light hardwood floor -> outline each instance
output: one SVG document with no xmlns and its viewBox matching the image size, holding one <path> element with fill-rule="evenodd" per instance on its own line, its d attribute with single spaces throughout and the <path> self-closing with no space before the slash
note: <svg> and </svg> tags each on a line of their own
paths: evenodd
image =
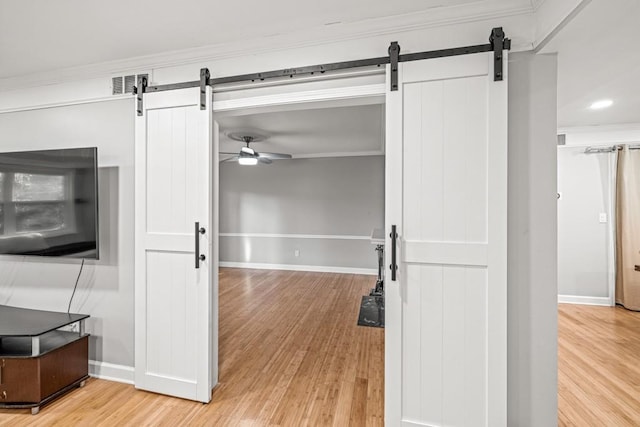
<svg viewBox="0 0 640 427">
<path fill-rule="evenodd" d="M 133 386 L 92 379 L 85 386 L 46 406 L 35 416 L 24 410 L 0 410 L 0 426 L 73 426 L 157 425 L 222 426 L 231 425 L 252 426 L 312 426 L 383 425 L 384 361 L 384 330 L 356 325 L 361 296 L 366 294 L 375 283 L 375 277 L 343 274 L 221 269 L 220 281 L 220 383 L 214 391 L 212 403 L 206 405 L 135 390 Z"/>
<path fill-rule="evenodd" d="M 383 425 L 384 331 L 380 329 L 356 326 L 360 296 L 367 293 L 375 280 L 370 276 L 228 269 L 222 269 L 220 285 L 221 293 L 220 384 L 214 392 L 212 403 L 206 405 L 135 390 L 132 386 L 101 380 L 90 379 L 86 386 L 43 408 L 39 415 L 33 417 L 26 411 L 0 410 L 0 426 L 100 426 L 129 425 L 262 426 Z M 640 426 L 640 314 L 619 308 L 594 307 L 561 304 L 559 310 L 559 426 Z"/>
<path fill-rule="evenodd" d="M 620 307 L 600 307 L 560 304 L 559 309 L 559 392 L 559 426 L 640 426 L 640 312 L 632 312 Z"/>
</svg>

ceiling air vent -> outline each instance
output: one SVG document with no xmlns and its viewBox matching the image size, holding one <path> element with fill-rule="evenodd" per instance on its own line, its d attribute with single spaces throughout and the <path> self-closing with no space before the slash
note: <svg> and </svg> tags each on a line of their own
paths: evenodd
<svg viewBox="0 0 640 427">
<path fill-rule="evenodd" d="M 117 77 L 113 77 L 112 80 L 112 95 L 118 95 L 123 94 L 123 79 L 122 75 Z"/>
<path fill-rule="evenodd" d="M 137 74 L 139 75 L 131 74 L 133 75 L 120 76 L 112 77 L 112 95 L 133 94 L 133 89 L 136 85 L 139 77 L 143 76 L 148 78 L 148 74 Z"/>
<path fill-rule="evenodd" d="M 136 82 L 136 76 L 134 75 L 126 75 L 128 76 L 124 76 L 124 93 L 133 93 L 133 87 L 135 86 Z"/>
</svg>

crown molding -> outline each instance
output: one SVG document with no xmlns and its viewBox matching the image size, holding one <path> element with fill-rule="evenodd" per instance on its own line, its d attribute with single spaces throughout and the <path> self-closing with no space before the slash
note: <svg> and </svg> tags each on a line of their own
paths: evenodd
<svg viewBox="0 0 640 427">
<path fill-rule="evenodd" d="M 312 159 L 335 158 L 360 157 L 365 157 L 384 156 L 385 152 L 382 150 L 373 150 L 371 151 L 340 152 L 312 153 L 296 154 L 292 154 L 292 158 L 286 161 L 297 160 Z M 235 155 L 228 154 L 221 154 L 221 156 L 229 156 L 229 158 L 235 157 Z M 275 162 L 278 162 L 282 160 L 276 159 Z"/>
<path fill-rule="evenodd" d="M 562 6 L 559 2 L 551 3 L 541 0 L 534 7 L 534 11 L 536 19 L 536 32 L 533 45 L 536 53 L 541 53 L 562 30 L 592 1 L 590 0 L 574 0 L 578 3 L 569 8 L 557 9 L 560 7 L 566 7 L 567 2 L 563 2 Z"/>
<path fill-rule="evenodd" d="M 38 110 L 69 106 L 105 102 L 117 101 L 127 99 L 133 99 L 135 95 L 129 94 L 122 95 L 112 95 L 104 97 L 98 97 L 79 100 L 68 101 L 48 103 L 12 108 L 0 109 L 0 114 L 14 113 L 19 112 Z"/>
<path fill-rule="evenodd" d="M 623 123 L 621 124 L 595 125 L 583 126 L 567 126 L 558 128 L 558 133 L 572 134 L 579 133 L 601 133 L 623 131 L 636 131 L 640 132 L 640 123 Z"/>
<path fill-rule="evenodd" d="M 537 12 L 538 10 L 543 4 L 546 0 L 531 0 L 531 3 L 533 12 Z"/>
<path fill-rule="evenodd" d="M 475 3 L 446 7 L 432 8 L 419 12 L 318 27 L 298 32 L 244 40 L 231 43 L 211 44 L 207 46 L 136 57 L 56 70 L 0 79 L 0 91 L 12 90 L 64 83 L 75 80 L 97 78 L 162 68 L 208 62 L 298 48 L 308 47 L 402 33 L 412 31 L 525 15 L 534 14 L 533 4 L 528 0 L 515 2 L 480 1 Z M 528 45 L 519 49 L 528 49 Z"/>
<path fill-rule="evenodd" d="M 384 156 L 384 151 L 380 150 L 375 150 L 371 151 L 344 152 L 315 153 L 297 154 L 292 154 L 292 159 L 309 159 L 324 158 L 347 157 L 356 157 L 379 156 Z"/>
<path fill-rule="evenodd" d="M 566 127 L 562 127 L 558 128 L 558 134 L 566 134 L 566 143 L 563 147 L 582 147 L 602 145 L 608 145 L 634 143 L 633 144 L 640 142 L 640 123 L 628 123 L 624 124 L 604 125 Z"/>
</svg>

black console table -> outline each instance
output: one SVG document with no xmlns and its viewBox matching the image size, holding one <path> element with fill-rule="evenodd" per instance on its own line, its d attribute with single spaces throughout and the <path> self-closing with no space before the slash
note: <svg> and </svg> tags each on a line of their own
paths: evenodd
<svg viewBox="0 0 640 427">
<path fill-rule="evenodd" d="M 90 316 L 82 314 L 71 314 L 29 309 L 0 305 L 0 408 L 30 408 L 33 415 L 37 414 L 41 406 L 60 396 L 76 387 L 83 386 L 88 376 L 88 336 L 85 332 L 84 320 Z"/>
</svg>

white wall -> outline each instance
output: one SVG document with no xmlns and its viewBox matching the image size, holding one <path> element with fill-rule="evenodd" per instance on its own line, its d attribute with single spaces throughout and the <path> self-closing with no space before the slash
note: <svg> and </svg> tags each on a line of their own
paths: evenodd
<svg viewBox="0 0 640 427">
<path fill-rule="evenodd" d="M 18 108 L 30 108 L 34 106 L 48 106 L 63 102 L 75 102 L 81 100 L 93 100 L 111 96 L 111 76 L 136 73 L 150 73 L 151 84 L 160 84 L 198 80 L 200 67 L 209 67 L 213 78 L 226 76 L 340 61 L 385 56 L 390 42 L 399 41 L 403 53 L 487 43 L 492 27 L 502 26 L 507 36 L 511 38 L 513 49 L 531 49 L 533 45 L 533 14 L 528 9 L 519 13 L 480 14 L 477 18 L 450 19 L 436 22 L 402 24 L 397 27 L 391 26 L 383 31 L 371 31 L 352 36 L 346 27 L 339 35 L 301 42 L 285 34 L 272 38 L 239 41 L 239 45 L 228 46 L 217 46 L 214 50 L 177 52 L 157 58 L 137 58 L 105 64 L 97 64 L 73 70 L 65 70 L 25 77 L 24 81 L 13 82 L 17 87 L 13 89 L 10 82 L 0 86 L 6 89 L 0 97 L 0 113 Z M 411 20 L 411 16 L 401 16 L 405 18 Z"/>
<path fill-rule="evenodd" d="M 234 162 L 220 163 L 220 260 L 224 263 L 268 264 L 294 266 L 311 266 L 326 271 L 343 271 L 351 269 L 373 273 L 377 271 L 377 256 L 369 238 L 372 228 L 383 228 L 384 216 L 384 156 L 362 156 L 283 160 L 274 162 L 270 165 L 242 166 Z M 295 256 L 294 250 L 299 250 L 299 256 Z"/>
<path fill-rule="evenodd" d="M 508 269 L 508 425 L 522 427 L 552 426 L 557 424 L 557 261 L 556 167 L 557 143 L 556 135 L 557 59 L 555 55 L 534 55 L 530 53 L 518 53 L 509 56 L 509 101 Z"/>
<path fill-rule="evenodd" d="M 133 170 L 134 109 L 132 100 L 113 101 L 5 114 L 0 114 L 0 151 L 11 151 L 98 146 L 99 182 L 100 260 L 86 261 L 71 308 L 72 312 L 79 312 L 92 315 L 86 324 L 90 335 L 90 360 L 132 367 L 133 361 Z M 56 311 L 66 311 L 80 266 L 80 260 L 11 256 L 1 256 L 0 261 L 0 304 Z"/>
<path fill-rule="evenodd" d="M 615 259 L 615 157 L 614 153 L 584 154 L 585 147 L 609 147 L 620 144 L 640 145 L 640 123 L 617 125 L 574 127 L 560 128 L 557 133 L 565 134 L 566 145 L 558 148 L 558 190 L 561 194 L 558 204 L 558 251 L 559 260 L 558 271 L 559 277 L 558 282 L 559 302 L 607 305 L 614 305 Z M 607 223 L 601 223 L 599 219 L 600 213 L 607 213 Z"/>
<path fill-rule="evenodd" d="M 508 347 L 509 424 L 516 426 L 556 425 L 557 420 L 556 385 L 557 330 L 556 305 L 557 292 L 556 278 L 556 101 L 555 57 L 536 57 L 526 53 L 510 55 L 509 137 L 510 141 L 509 166 L 509 315 Z M 530 17 L 512 17 L 502 16 L 487 20 L 397 33 L 391 31 L 380 35 L 342 41 L 320 46 L 278 50 L 276 45 L 271 51 L 253 54 L 248 51 L 235 57 L 197 60 L 188 65 L 154 69 L 153 79 L 156 84 L 197 79 L 199 67 L 209 66 L 215 76 L 259 71 L 278 68 L 384 55 L 390 40 L 399 40 L 404 52 L 426 50 L 486 42 L 491 27 L 503 25 L 508 36 L 521 34 L 514 44 L 531 45 Z M 109 75 L 89 80 L 4 92 L 0 98 L 0 111 L 75 100 L 95 99 L 109 96 Z M 129 297 L 109 304 L 115 314 L 104 313 L 104 324 L 113 322 L 119 326 L 102 331 L 104 343 L 113 342 L 114 361 L 132 360 L 133 338 L 121 339 L 133 331 L 133 324 L 121 320 L 133 318 L 133 291 L 124 291 L 125 281 L 118 279 L 118 293 Z M 121 158 L 119 220 L 121 257 L 130 252 L 126 236 L 132 235 L 133 212 L 126 210 L 133 206 L 133 199 L 128 197 L 132 181 L 124 181 L 125 168 L 131 167 L 133 146 L 122 149 L 131 157 Z M 22 301 L 28 301 L 33 295 L 48 291 L 40 285 L 40 277 L 30 279 L 31 286 L 23 291 Z M 91 314 L 107 308 L 106 297 L 84 293 L 95 301 Z M 132 277 L 129 262 L 123 259 L 113 278 Z M 64 277 L 73 276 L 74 267 L 65 269 Z M 14 280 L 12 288 L 16 288 L 24 279 Z M 61 295 L 57 299 L 56 310 L 64 300 Z M 8 265 L 4 274 L 14 274 Z M 132 142 L 133 130 L 129 134 Z M 128 118 L 133 121 L 133 113 Z"/>
<path fill-rule="evenodd" d="M 560 195 L 558 202 L 558 290 L 560 302 L 577 302 L 609 305 L 612 301 L 610 293 L 613 277 L 614 259 L 612 226 L 611 221 L 615 220 L 613 214 L 614 172 L 614 153 L 585 154 L 583 147 L 558 147 L 558 191 Z M 605 222 L 601 222 L 600 214 L 606 215 Z"/>
</svg>

